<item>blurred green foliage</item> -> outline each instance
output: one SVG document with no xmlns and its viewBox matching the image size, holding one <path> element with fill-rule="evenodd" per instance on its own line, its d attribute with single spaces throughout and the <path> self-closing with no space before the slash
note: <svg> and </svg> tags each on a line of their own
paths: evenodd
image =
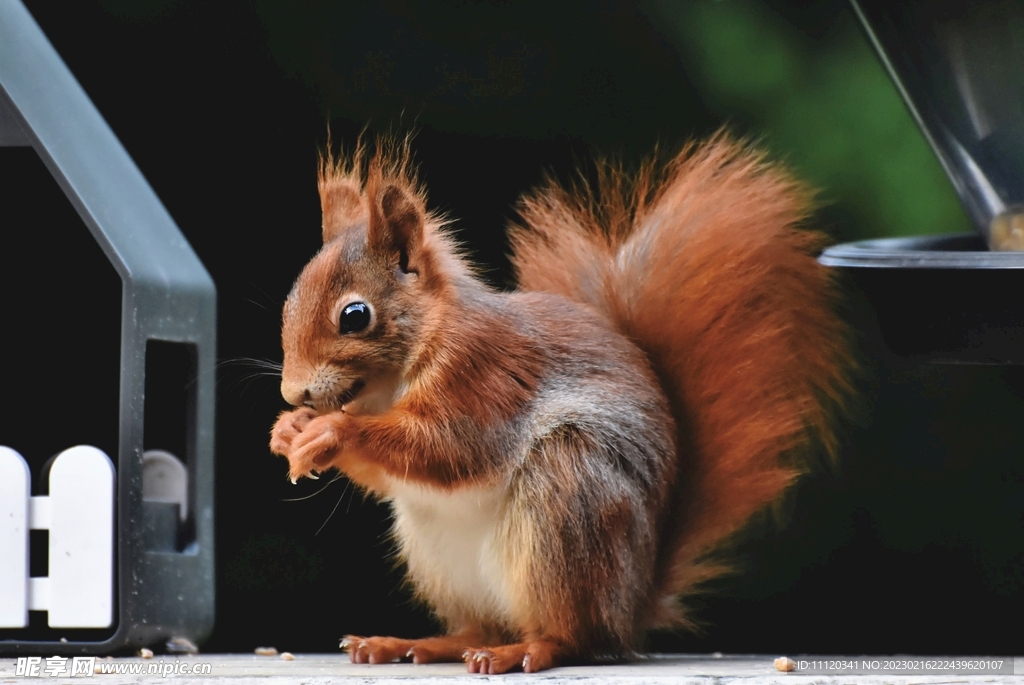
<svg viewBox="0 0 1024 685">
<path fill-rule="evenodd" d="M 656 139 L 672 148 L 682 139 L 703 133 L 705 121 L 723 121 L 736 131 L 753 137 L 818 189 L 822 210 L 817 220 L 839 240 L 972 230 L 952 187 L 869 44 L 846 0 L 640 0 L 486 2 L 388 0 L 377 3 L 288 2 L 255 0 L 250 10 L 258 14 L 266 50 L 284 73 L 305 85 L 329 120 L 348 119 L 360 128 L 421 127 L 479 137 L 550 141 L 562 137 L 585 142 L 603 154 L 624 153 L 624 159 L 639 159 Z M 99 0 L 105 10 L 136 25 L 153 24 L 181 10 L 180 0 Z M 512 198 L 531 184 L 511 176 L 505 180 Z M 638 6 L 648 23 L 637 22 Z M 446 198 L 455 207 L 459 198 Z"/>
<path fill-rule="evenodd" d="M 953 189 L 846 4 L 814 2 L 820 17 L 823 5 L 835 5 L 814 32 L 805 30 L 764 0 L 654 0 L 647 8 L 653 19 L 664 26 L 683 57 L 707 106 L 716 114 L 756 134 L 775 156 L 786 160 L 803 177 L 820 189 L 820 201 L 833 207 L 838 237 L 847 240 L 872 237 L 968 231 L 972 230 Z"/>
</svg>

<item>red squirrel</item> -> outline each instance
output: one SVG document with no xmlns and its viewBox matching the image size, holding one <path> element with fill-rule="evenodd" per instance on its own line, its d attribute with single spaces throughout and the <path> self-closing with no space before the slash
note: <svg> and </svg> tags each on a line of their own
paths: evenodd
<svg viewBox="0 0 1024 685">
<path fill-rule="evenodd" d="M 423 639 L 348 636 L 342 643 L 356 663 L 465 661 L 471 673 L 536 672 L 562 663 L 629 657 L 647 629 L 692 626 L 682 601 L 727 568 L 714 553 L 756 513 L 776 501 L 797 476 L 811 440 L 833 446 L 829 415 L 845 393 L 848 366 L 843 324 L 833 311 L 835 287 L 815 256 L 823 237 L 799 226 L 809 216 L 810 192 L 762 154 L 721 132 L 703 144 L 690 144 L 664 166 L 649 162 L 631 176 L 612 164 L 597 165 L 596 181 L 565 188 L 552 181 L 520 200 L 520 222 L 510 228 L 518 291 L 499 293 L 480 280 L 428 204 L 410 159 L 409 144 L 383 141 L 371 155 L 362 145 L 348 159 L 321 158 L 318 181 L 323 214 L 323 247 L 301 273 L 284 305 L 282 395 L 296 409 L 282 413 L 272 431 L 271 451 L 288 458 L 291 480 L 335 468 L 394 509 L 394 538 L 414 589 L 444 623 L 446 635 Z"/>
</svg>

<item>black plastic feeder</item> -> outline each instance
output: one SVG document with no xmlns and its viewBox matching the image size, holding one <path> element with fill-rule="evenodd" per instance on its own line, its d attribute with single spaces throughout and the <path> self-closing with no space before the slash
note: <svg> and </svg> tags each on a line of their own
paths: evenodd
<svg viewBox="0 0 1024 685">
<path fill-rule="evenodd" d="M 111 409 L 80 402 L 71 409 L 89 416 L 116 417 L 116 439 L 107 450 L 72 443 L 42 468 L 46 455 L 30 454 L 32 429 L 7 420 L 0 428 L 0 654 L 105 654 L 149 645 L 189 651 L 212 631 L 214 613 L 213 483 L 216 296 L 213 281 L 143 176 L 23 5 L 15 0 L 0 1 L 0 147 L 31 147 L 44 163 L 121 279 L 121 332 L 112 331 L 112 341 L 120 340 L 120 372 Z M 143 450 L 149 426 L 171 423 L 180 440 L 164 449 Z M 47 531 L 48 541 L 37 550 L 49 554 L 48 576 L 30 572 L 36 550 L 29 531 Z M 81 344 L 90 331 L 67 332 L 68 363 L 90 364 Z M 61 386 L 44 374 L 58 365 L 7 357 L 10 364 L 34 365 L 42 369 L 36 383 Z M 9 226 L 7 249 L 14 250 L 15 233 L 41 229 L 37 226 Z M 176 410 L 145 419 L 149 407 L 174 405 Z M 89 307 L 72 290 L 63 306 Z M 25 297 L 25 292 L 0 292 L 0 302 Z M 43 262 L 46 254 L 19 254 L 21 260 Z M 12 332 L 29 339 L 39 331 L 21 330 Z M 173 378 L 168 385 L 150 382 L 163 375 Z M 36 285 L 24 287 L 45 303 Z M 21 453 L 5 445 L 20 444 Z"/>
</svg>

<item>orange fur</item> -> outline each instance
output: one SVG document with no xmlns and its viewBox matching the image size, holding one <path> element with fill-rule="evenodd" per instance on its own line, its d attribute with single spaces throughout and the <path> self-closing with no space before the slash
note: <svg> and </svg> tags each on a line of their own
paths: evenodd
<svg viewBox="0 0 1024 685">
<path fill-rule="evenodd" d="M 524 198 L 512 239 L 521 292 L 496 293 L 480 282 L 445 233 L 442 220 L 429 213 L 404 145 L 383 143 L 372 157 L 360 146 L 349 160 L 322 159 L 319 178 L 325 246 L 300 275 L 284 309 L 282 394 L 299 408 L 281 415 L 272 433 L 271 450 L 288 458 L 292 479 L 335 467 L 395 507 L 395 540 L 419 596 L 432 605 L 451 635 L 422 641 L 352 637 L 354 661 L 451 660 L 466 650 L 469 671 L 543 670 L 563 660 L 629 655 L 647 628 L 690 623 L 678 600 L 724 570 L 713 554 L 754 514 L 776 500 L 801 470 L 799 456 L 814 435 L 831 449 L 828 408 L 845 390 L 843 330 L 830 310 L 833 286 L 813 256 L 821 237 L 797 228 L 808 212 L 808 192 L 760 155 L 720 134 L 703 145 L 690 145 L 662 169 L 648 163 L 632 179 L 613 166 L 600 165 L 597 185 L 564 189 L 552 184 Z M 354 329 L 342 317 L 356 304 L 371 314 Z"/>
</svg>

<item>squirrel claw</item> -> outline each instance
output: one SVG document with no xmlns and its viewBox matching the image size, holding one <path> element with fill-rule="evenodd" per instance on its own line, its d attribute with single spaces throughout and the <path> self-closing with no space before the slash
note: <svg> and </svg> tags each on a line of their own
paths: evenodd
<svg viewBox="0 0 1024 685">
<path fill-rule="evenodd" d="M 473 673 L 488 674 L 492 674 L 497 672 L 494 667 L 494 663 L 496 656 L 494 652 L 489 650 L 478 650 L 473 654 L 471 658 L 467 663 L 469 672 Z"/>
</svg>

